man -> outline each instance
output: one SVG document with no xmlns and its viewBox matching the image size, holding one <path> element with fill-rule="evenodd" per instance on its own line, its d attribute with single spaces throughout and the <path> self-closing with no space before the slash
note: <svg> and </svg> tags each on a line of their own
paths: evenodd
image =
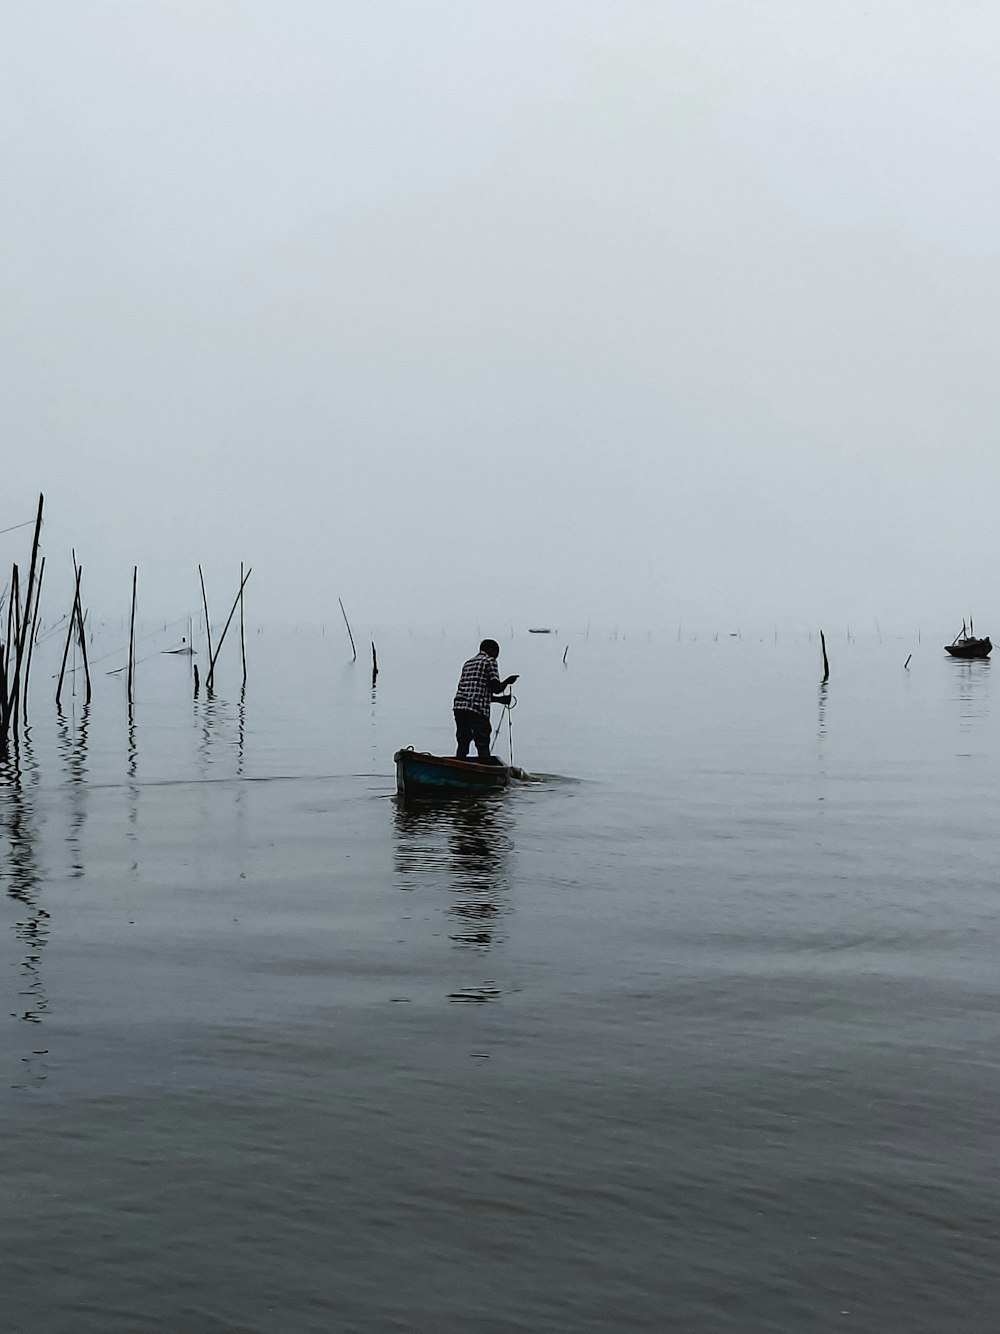
<svg viewBox="0 0 1000 1334">
<path fill-rule="evenodd" d="M 463 760 L 468 757 L 470 742 L 475 742 L 478 760 L 483 763 L 495 762 L 490 755 L 491 730 L 490 705 L 493 699 L 502 704 L 510 704 L 510 695 L 503 695 L 503 691 L 518 680 L 518 675 L 512 675 L 500 681 L 497 665 L 500 648 L 495 640 L 485 639 L 481 642 L 479 653 L 464 663 L 453 705 L 456 724 L 457 745 L 456 758 Z"/>
</svg>

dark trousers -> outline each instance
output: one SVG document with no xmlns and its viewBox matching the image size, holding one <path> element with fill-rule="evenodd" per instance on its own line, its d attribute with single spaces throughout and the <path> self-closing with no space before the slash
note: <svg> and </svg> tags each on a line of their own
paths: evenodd
<svg viewBox="0 0 1000 1334">
<path fill-rule="evenodd" d="M 489 717 L 474 711 L 455 709 L 454 713 L 456 725 L 457 746 L 456 757 L 460 759 L 467 758 L 471 742 L 475 742 L 478 757 L 482 760 L 488 759 L 490 755 L 491 725 Z"/>
</svg>

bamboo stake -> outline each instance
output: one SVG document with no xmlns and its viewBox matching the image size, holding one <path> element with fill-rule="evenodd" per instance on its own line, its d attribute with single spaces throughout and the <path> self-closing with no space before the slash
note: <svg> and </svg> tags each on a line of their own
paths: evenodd
<svg viewBox="0 0 1000 1334">
<path fill-rule="evenodd" d="M 211 691 L 214 683 L 214 667 L 230 624 L 239 605 L 245 584 L 249 578 L 252 571 L 252 566 L 243 578 L 241 583 L 239 592 L 227 619 L 224 629 L 216 647 L 215 652 L 211 659 L 206 680 L 206 689 Z"/>
<path fill-rule="evenodd" d="M 25 614 L 18 638 L 13 678 L 10 683 L 10 692 L 0 725 L 6 731 L 11 709 L 11 700 L 16 701 L 20 698 L 21 665 L 25 649 L 25 641 L 28 631 L 29 617 L 27 613 L 30 608 L 34 590 L 36 565 L 39 551 L 44 501 L 44 495 L 40 492 L 35 524 L 25 602 Z"/>
<path fill-rule="evenodd" d="M 79 600 L 79 589 L 82 570 L 76 569 L 76 590 L 72 612 L 69 617 L 67 635 L 57 687 L 56 702 L 58 707 L 74 628 L 76 623 L 76 611 Z"/>
<path fill-rule="evenodd" d="M 820 635 L 824 669 L 824 673 L 822 679 L 824 681 L 828 680 L 829 674 L 829 665 L 826 648 L 824 632 L 820 629 Z"/>
<path fill-rule="evenodd" d="M 378 666 L 375 642 L 372 640 L 372 687 L 375 688 L 378 672 Z"/>
<path fill-rule="evenodd" d="M 14 613 L 18 584 L 18 567 L 15 563 L 12 568 L 12 576 L 7 606 L 6 640 L 4 648 L 4 666 L 5 674 L 9 672 L 16 644 L 17 634 L 14 621 Z M 2 702 L 5 712 L 7 705 L 6 696 Z"/>
<path fill-rule="evenodd" d="M 14 610 L 15 642 L 19 642 L 22 613 L 19 573 L 18 567 L 15 565 L 13 569 L 12 589 L 11 598 Z"/>
<path fill-rule="evenodd" d="M 133 701 L 134 669 L 134 641 L 137 582 L 137 566 L 133 567 L 133 578 L 131 608 L 129 649 L 127 683 L 127 699 L 130 706 Z"/>
<path fill-rule="evenodd" d="M 198 567 L 202 591 L 205 616 L 205 625 L 209 656 L 210 662 L 213 658 L 209 614 L 204 579 L 200 563 Z M 211 670 L 206 684 L 208 689 L 211 689 Z"/>
<path fill-rule="evenodd" d="M 241 560 L 240 572 L 241 576 L 241 582 L 239 598 L 240 608 L 240 634 L 242 669 L 242 681 L 244 687 L 246 683 L 247 673 L 246 659 L 245 640 L 244 597 L 243 595 L 244 575 L 244 564 Z"/>
<path fill-rule="evenodd" d="M 85 703 L 89 705 L 91 701 L 91 682 L 86 644 L 85 621 L 80 594 L 80 582 L 79 575 L 83 575 L 81 565 L 77 581 L 75 607 L 76 611 L 79 640 L 83 662 L 86 688 Z M 75 563 L 75 551 L 74 553 L 74 565 Z"/>
<path fill-rule="evenodd" d="M 6 721 L 6 711 L 5 702 L 7 698 L 7 676 L 2 645 L 0 645 L 0 756 L 6 755 L 8 746 L 8 735 Z"/>
<path fill-rule="evenodd" d="M 12 572 L 10 607 L 13 611 L 13 634 L 11 640 L 15 649 L 14 675 L 10 680 L 10 690 L 6 700 L 6 712 L 7 724 L 13 734 L 16 743 L 18 726 L 20 699 L 19 678 L 20 658 L 17 648 L 21 641 L 21 630 L 22 612 L 18 566 L 14 564 Z M 7 631 L 10 638 L 10 623 Z M 9 642 L 8 655 L 11 646 Z"/>
<path fill-rule="evenodd" d="M 26 597 L 26 606 L 30 604 L 31 597 L 33 592 L 36 566 L 40 542 L 44 496 L 40 493 L 33 540 Z M 23 654 L 26 624 L 23 628 L 18 650 L 18 662 Z"/>
<path fill-rule="evenodd" d="M 348 632 L 353 652 L 353 660 L 356 661 L 357 657 L 357 652 L 351 629 L 342 600 L 338 598 L 339 603 Z"/>
<path fill-rule="evenodd" d="M 42 583 L 45 566 L 45 557 L 43 556 L 41 563 L 35 592 L 34 605 L 27 643 L 27 654 L 23 681 L 22 685 L 23 693 L 23 714 L 27 721 L 28 707 L 28 690 L 32 655 L 34 645 L 37 641 L 38 629 L 38 615 Z"/>
</svg>

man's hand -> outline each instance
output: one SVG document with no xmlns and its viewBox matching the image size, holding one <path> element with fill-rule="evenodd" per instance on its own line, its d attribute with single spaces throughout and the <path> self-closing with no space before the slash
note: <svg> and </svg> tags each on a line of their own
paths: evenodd
<svg viewBox="0 0 1000 1334">
<path fill-rule="evenodd" d="M 507 695 L 497 696 L 493 696 L 493 702 L 503 705 L 509 705 L 511 702 L 511 697 L 508 693 Z"/>
<path fill-rule="evenodd" d="M 507 677 L 502 684 L 502 689 L 517 682 L 519 677 L 516 673 Z"/>
</svg>

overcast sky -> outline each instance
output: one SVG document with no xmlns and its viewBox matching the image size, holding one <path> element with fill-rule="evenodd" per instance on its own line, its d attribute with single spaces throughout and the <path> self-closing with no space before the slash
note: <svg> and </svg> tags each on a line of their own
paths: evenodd
<svg viewBox="0 0 1000 1334">
<path fill-rule="evenodd" d="M 359 623 L 705 623 L 955 625 L 967 611 L 1000 627 L 998 430 L 1000 7 L 963 0 L 661 0 L 657 3 L 520 0 L 189 0 L 6 0 L 0 11 L 0 309 L 4 463 L 0 528 L 30 517 L 45 490 L 49 571 L 68 570 L 75 545 L 92 607 L 125 613 L 134 562 L 147 615 L 174 614 L 196 604 L 199 560 L 221 603 L 235 592 L 241 558 L 254 566 L 252 608 L 261 619 L 331 620 L 340 594 Z M 26 554 L 24 532 L 0 537 L 1 567 Z"/>
</svg>

